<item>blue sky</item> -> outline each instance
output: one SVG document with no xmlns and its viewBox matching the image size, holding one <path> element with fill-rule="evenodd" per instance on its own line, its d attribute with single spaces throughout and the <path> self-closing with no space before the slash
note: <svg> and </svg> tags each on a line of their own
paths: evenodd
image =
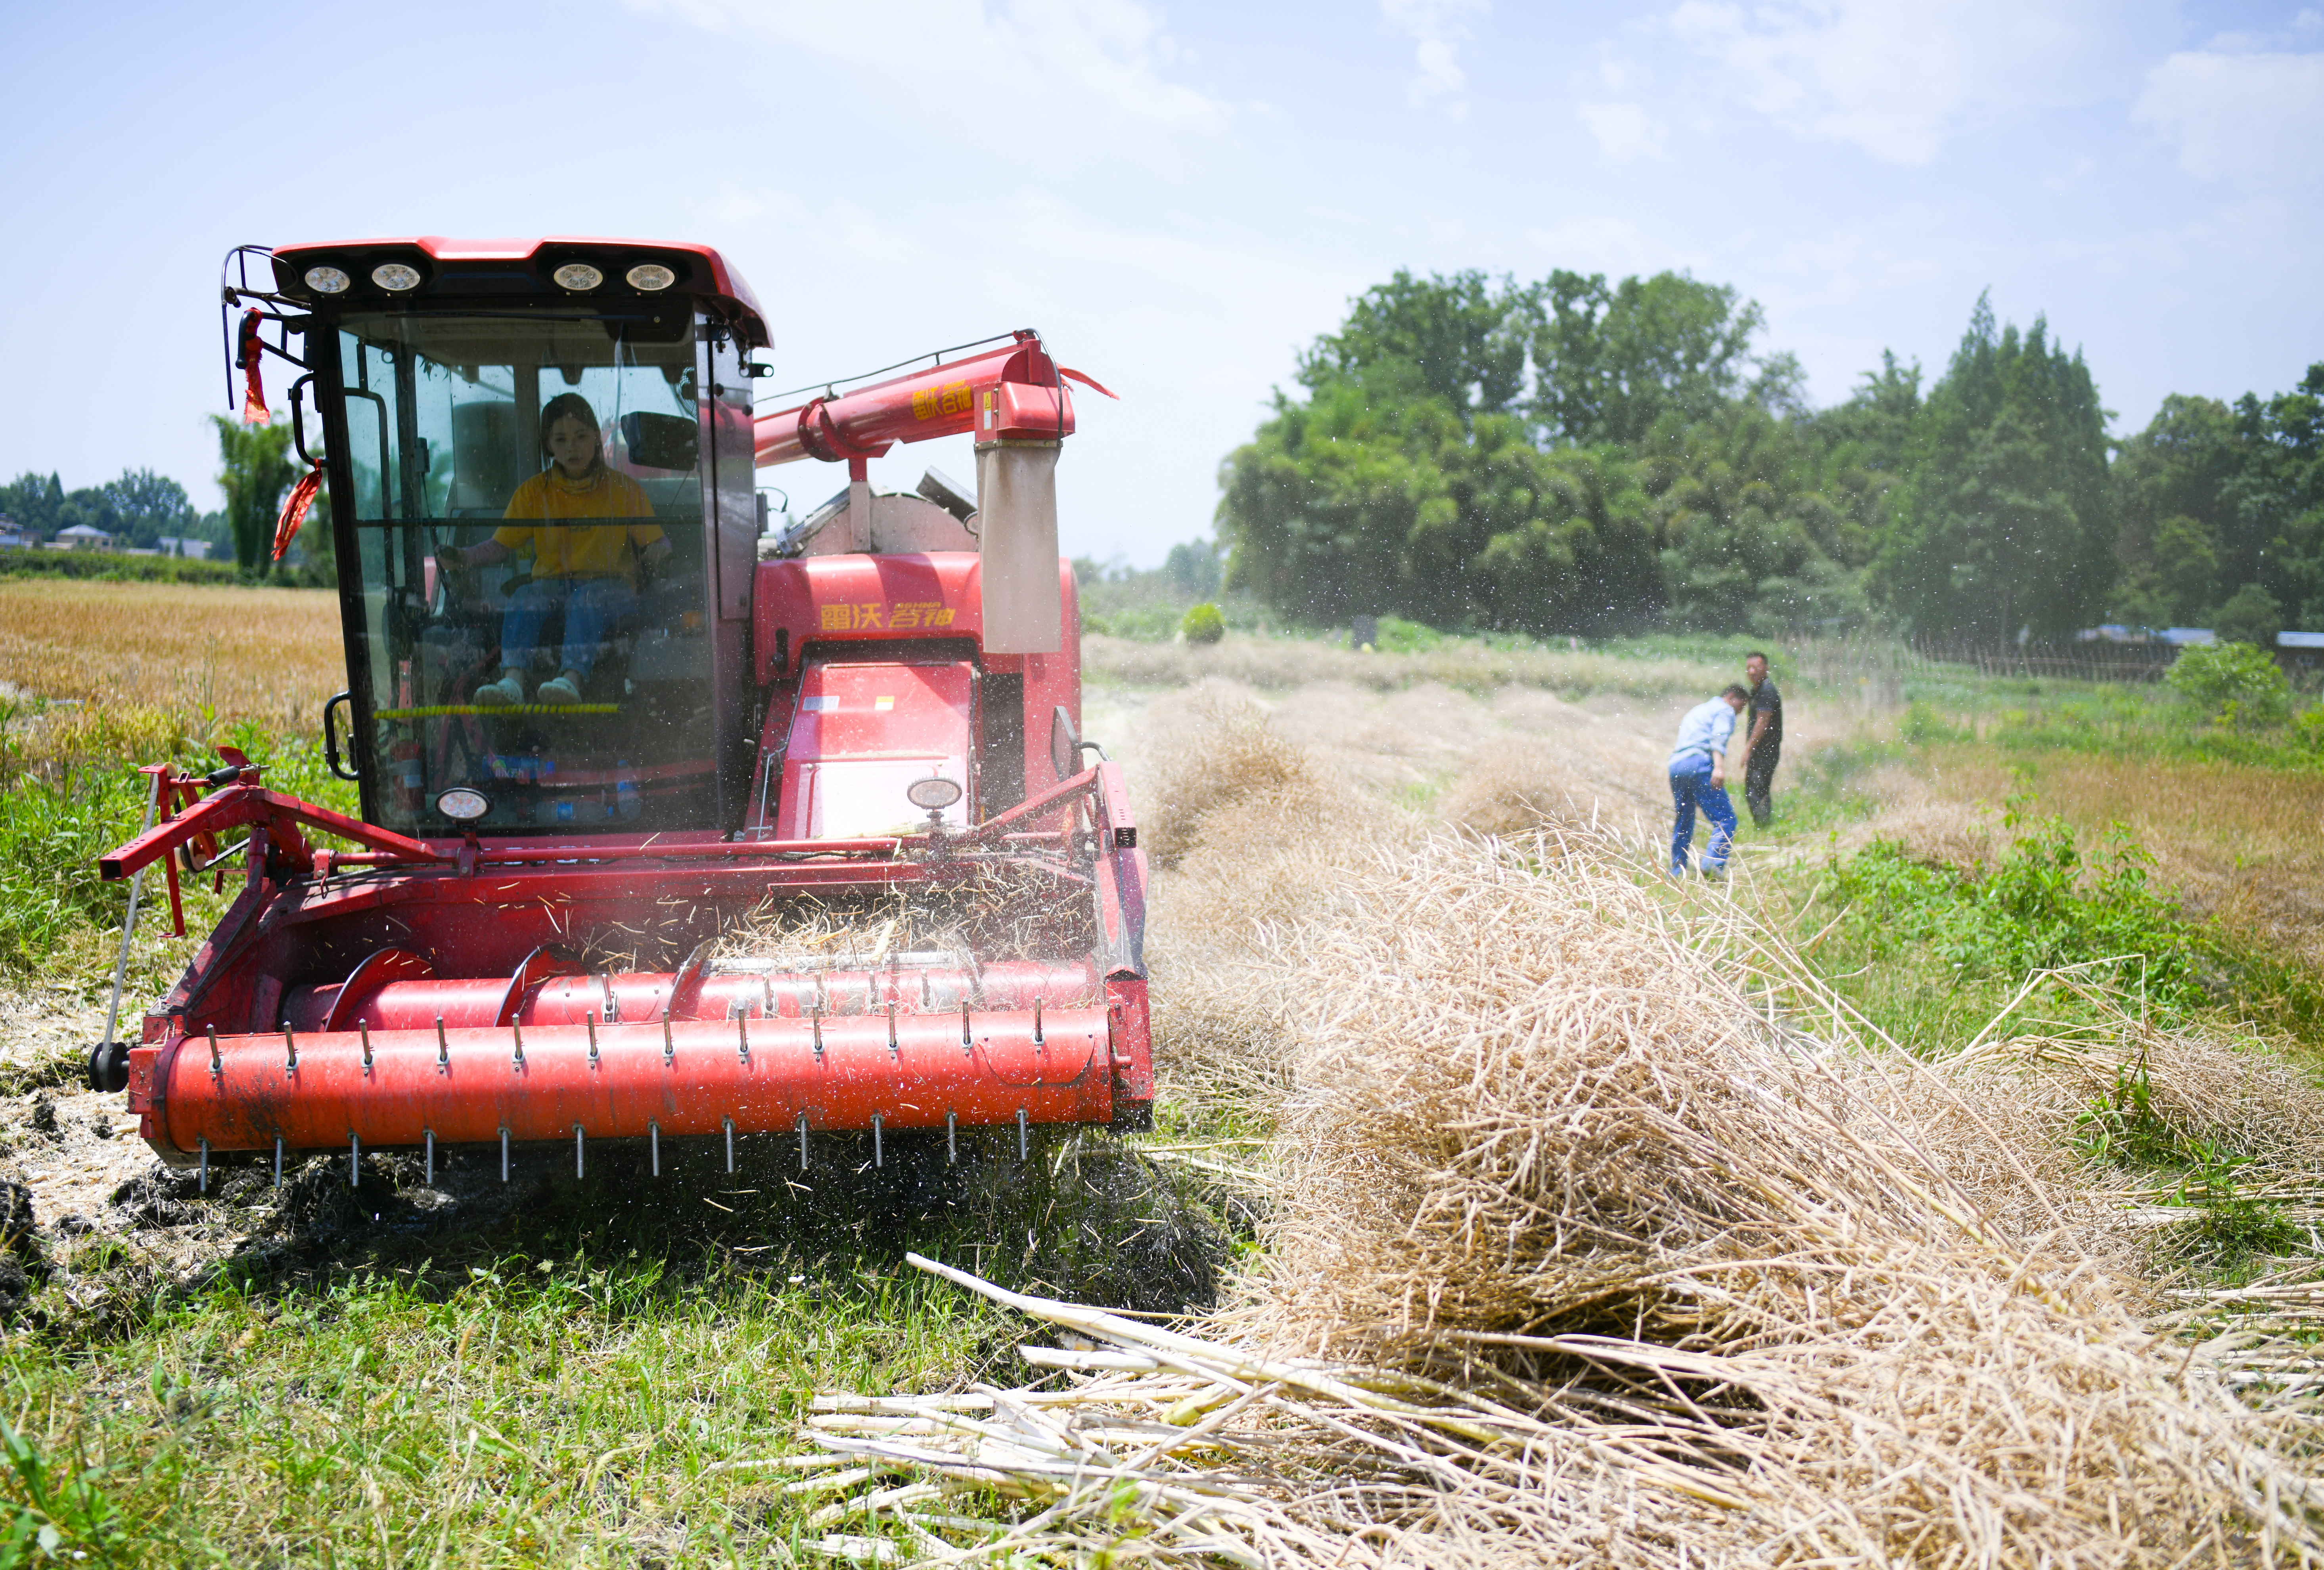
<svg viewBox="0 0 2324 1570">
<path fill-rule="evenodd" d="M 936 346 L 1027 325 L 1125 400 L 1086 399 L 1059 478 L 1067 549 L 1146 565 L 1210 526 L 1219 458 L 1250 434 L 1299 347 L 1392 270 L 1692 272 L 1763 303 L 1768 347 L 1799 355 L 1817 402 L 1839 401 L 1886 347 L 1940 372 L 1982 289 L 2006 320 L 2036 316 L 2088 355 L 2119 435 L 2143 424 L 2165 393 L 2282 390 L 2324 354 L 2324 13 L 2310 5 L 2083 0 L 1514 5 L 1510 0 L 1351 0 L 1255 6 L 1176 0 L 562 0 L 556 5 L 409 0 L 366 5 L 1 7 L 3 281 L 16 307 L 0 402 L 0 474 L 57 469 L 69 489 L 150 464 L 215 506 L 215 447 L 202 416 L 225 407 L 214 291 L 226 246 L 380 234 L 596 234 L 698 240 L 722 247 L 752 282 L 771 318 L 778 387 L 874 367 Z M 960 438 L 882 459 L 874 478 L 908 485 L 926 463 L 973 474 Z M 842 483 L 836 469 L 801 465 L 762 476 L 814 500 Z"/>
</svg>

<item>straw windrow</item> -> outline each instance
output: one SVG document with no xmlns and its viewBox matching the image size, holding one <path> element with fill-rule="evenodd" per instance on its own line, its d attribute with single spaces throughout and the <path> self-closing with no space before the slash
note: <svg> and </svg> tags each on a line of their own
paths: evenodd
<svg viewBox="0 0 2324 1570">
<path fill-rule="evenodd" d="M 2322 1437 L 2298 1341 L 2171 1343 L 2141 1320 L 2163 1300 L 2125 1229 L 2118 1179 L 2073 1152 L 2074 1112 L 2136 1060 L 2177 1123 L 2261 1139 L 2277 1174 L 2295 1173 L 2324 1110 L 2312 1087 L 2202 1039 L 2135 1029 L 2060 1043 L 2005 1019 L 1944 1064 L 1922 1063 L 1885 1041 L 1738 904 L 1662 886 L 1633 846 L 1579 827 L 1517 841 L 1418 829 L 1378 803 L 1351 803 L 1276 759 L 1249 791 L 1214 779 L 1157 895 L 1158 1041 L 1173 1079 L 1271 1126 L 1277 1183 L 1257 1257 L 1231 1307 L 1188 1335 L 1031 1299 L 1015 1305 L 1105 1350 L 1036 1354 L 1079 1381 L 1067 1390 L 987 1393 L 974 1428 L 912 1397 L 816 1420 L 835 1452 L 969 1483 L 1003 1482 L 1040 1506 L 988 1552 L 1079 1564 L 1120 1549 L 1167 1564 L 1477 1565 L 1536 1562 L 2156 1565 L 2243 1564 L 2324 1556 L 2324 1504 L 2309 1478 Z M 973 1536 L 923 1513 L 926 1552 Z M 1242 713 L 1236 753 L 1263 750 L 1264 722 Z M 2292 1279 L 2271 1299 L 2296 1312 L 2316 1288 Z"/>
</svg>

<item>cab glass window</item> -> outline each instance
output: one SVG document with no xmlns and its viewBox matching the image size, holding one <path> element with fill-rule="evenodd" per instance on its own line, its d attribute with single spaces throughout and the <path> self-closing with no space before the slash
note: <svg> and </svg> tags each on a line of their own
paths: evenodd
<svg viewBox="0 0 2324 1570">
<path fill-rule="evenodd" d="M 346 449 L 333 481 L 356 535 L 354 559 L 340 562 L 364 665 L 356 723 L 368 728 L 372 814 L 386 826 L 419 835 L 653 831 L 712 825 L 714 791 L 696 336 L 690 319 L 483 313 L 343 318 L 337 342 L 337 379 Z"/>
</svg>

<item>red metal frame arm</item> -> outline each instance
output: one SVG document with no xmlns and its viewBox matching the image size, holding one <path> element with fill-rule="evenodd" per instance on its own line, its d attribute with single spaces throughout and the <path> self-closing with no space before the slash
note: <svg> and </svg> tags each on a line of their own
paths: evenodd
<svg viewBox="0 0 2324 1570">
<path fill-rule="evenodd" d="M 879 457 L 900 443 L 973 432 L 980 440 L 1060 439 L 1074 430 L 1072 401 L 1064 383 L 1068 378 L 1115 397 L 1087 375 L 1057 365 L 1033 331 L 1020 328 L 1010 343 L 1000 348 L 756 418 L 756 465 L 769 466 L 808 457 L 832 462 Z"/>
<path fill-rule="evenodd" d="M 268 791 L 258 786 L 238 784 L 227 786 L 99 859 L 101 876 L 108 882 L 128 876 L 203 835 L 214 836 L 237 827 L 280 826 L 294 829 L 284 846 L 287 852 L 296 841 L 296 827 L 301 824 L 407 861 L 433 864 L 452 859 L 415 839 L 378 827 L 301 799 Z"/>
<path fill-rule="evenodd" d="M 953 837 L 954 844 L 976 843 L 1002 836 L 1010 826 L 1034 818 L 1082 794 L 1092 791 L 1097 786 L 1100 766 L 1093 766 Z"/>
</svg>

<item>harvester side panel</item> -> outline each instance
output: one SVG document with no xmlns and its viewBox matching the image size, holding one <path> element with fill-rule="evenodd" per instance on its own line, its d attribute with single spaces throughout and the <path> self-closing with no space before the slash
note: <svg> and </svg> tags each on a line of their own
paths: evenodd
<svg viewBox="0 0 2324 1570">
<path fill-rule="evenodd" d="M 1080 770 L 1077 759 L 1061 775 L 1052 757 L 1058 710 L 1077 738 L 1081 725 L 1080 623 L 1077 593 L 1070 564 L 1060 561 L 1061 650 L 1054 654 L 1000 655 L 982 653 L 982 561 L 971 552 L 881 556 L 845 554 L 762 562 L 758 572 L 753 645 L 769 697 L 761 747 L 779 751 L 790 734 L 787 706 L 796 700 L 796 682 L 813 645 L 825 659 L 843 658 L 844 646 L 881 645 L 881 656 L 895 658 L 899 642 L 950 639 L 965 641 L 976 654 L 984 685 L 979 725 L 981 751 L 1000 736 L 1012 734 L 1023 762 L 1021 773 L 993 766 L 988 750 L 981 771 L 987 781 L 974 806 L 978 818 L 986 817 Z M 762 756 L 754 824 L 770 829 L 774 819 L 769 756 Z M 1023 716 L 1014 727 L 994 712 L 994 702 L 1013 685 L 1017 690 L 1007 698 Z"/>
<path fill-rule="evenodd" d="M 925 825 L 904 794 L 914 780 L 939 775 L 968 789 L 973 744 L 974 669 L 965 662 L 843 662 L 815 659 L 802 673 L 794 714 L 784 745 L 775 836 L 785 840 L 915 832 Z M 966 794 L 938 817 L 951 828 L 965 827 L 970 819 Z"/>
</svg>

